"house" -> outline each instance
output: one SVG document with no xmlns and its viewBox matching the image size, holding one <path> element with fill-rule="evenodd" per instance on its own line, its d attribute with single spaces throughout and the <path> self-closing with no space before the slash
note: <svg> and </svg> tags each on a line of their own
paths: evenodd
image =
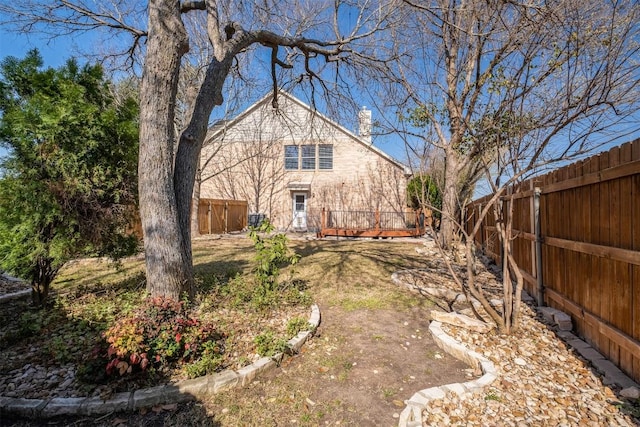
<svg viewBox="0 0 640 427">
<path fill-rule="evenodd" d="M 295 231 L 317 230 L 320 226 L 320 215 L 322 208 L 338 211 L 381 211 L 401 214 L 406 211 L 405 191 L 407 175 L 405 166 L 371 144 L 371 111 L 364 109 L 359 112 L 359 136 L 348 130 L 285 91 L 278 93 L 278 109 L 272 107 L 273 94 L 268 94 L 234 119 L 220 122 L 211 128 L 203 146 L 199 173 L 196 182 L 196 191 L 201 199 L 247 200 L 250 212 L 268 217 L 277 229 Z"/>
</svg>

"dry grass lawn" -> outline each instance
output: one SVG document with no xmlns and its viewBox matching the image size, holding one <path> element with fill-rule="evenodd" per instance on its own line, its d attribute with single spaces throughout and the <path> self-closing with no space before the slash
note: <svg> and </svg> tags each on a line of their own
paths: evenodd
<svg viewBox="0 0 640 427">
<path fill-rule="evenodd" d="M 318 333 L 303 349 L 302 354 L 289 360 L 285 365 L 261 378 L 247 388 L 222 393 L 205 402 L 160 408 L 135 414 L 115 414 L 100 419 L 76 418 L 55 421 L 63 424 L 115 426 L 122 425 L 201 425 L 224 426 L 247 425 L 393 425 L 398 422 L 392 415 L 398 412 L 414 391 L 430 384 L 436 385 L 464 380 L 464 365 L 439 352 L 427 332 L 431 302 L 391 283 L 390 274 L 402 269 L 424 267 L 431 262 L 414 250 L 422 243 L 421 239 L 375 240 L 306 240 L 292 238 L 289 246 L 302 256 L 299 263 L 282 271 L 282 279 L 294 279 L 321 308 L 322 322 Z M 251 241 L 240 235 L 218 238 L 199 238 L 193 244 L 195 272 L 201 278 L 214 276 L 230 278 L 251 272 L 253 250 Z M 78 290 L 104 288 L 105 292 L 125 279 L 139 278 L 142 290 L 144 260 L 139 256 L 123 261 L 116 270 L 110 262 L 90 259 L 76 261 L 66 266 L 53 286 L 58 294 L 77 294 Z M 38 425 L 17 419 L 17 426 Z"/>
</svg>

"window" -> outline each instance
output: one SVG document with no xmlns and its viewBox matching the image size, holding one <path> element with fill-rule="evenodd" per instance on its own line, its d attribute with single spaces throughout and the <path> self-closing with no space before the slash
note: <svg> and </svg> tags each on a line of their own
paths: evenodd
<svg viewBox="0 0 640 427">
<path fill-rule="evenodd" d="M 301 150 L 302 164 L 302 170 L 314 170 L 316 167 L 316 145 L 303 145 Z"/>
<path fill-rule="evenodd" d="M 309 144 L 300 146 L 294 145 L 285 145 L 284 157 L 285 165 L 285 170 L 298 170 L 300 169 L 309 171 L 312 170 L 333 170 L 333 145 L 329 144 Z"/>
<path fill-rule="evenodd" d="M 327 144 L 323 145 L 318 145 L 318 166 L 320 170 L 331 170 L 333 167 L 333 145 Z"/>
<path fill-rule="evenodd" d="M 285 145 L 285 170 L 297 170 L 299 167 L 299 147 L 295 145 Z"/>
</svg>

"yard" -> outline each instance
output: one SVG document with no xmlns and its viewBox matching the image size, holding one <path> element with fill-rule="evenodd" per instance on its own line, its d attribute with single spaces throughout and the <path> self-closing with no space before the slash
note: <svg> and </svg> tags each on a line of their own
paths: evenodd
<svg viewBox="0 0 640 427">
<path fill-rule="evenodd" d="M 390 280 L 391 274 L 402 269 L 428 269 L 430 281 L 449 286 L 450 280 L 441 260 L 432 251 L 427 255 L 417 253 L 426 239 L 401 240 L 294 240 L 290 245 L 303 257 L 298 264 L 283 271 L 283 279 L 292 274 L 297 284 L 320 306 L 322 321 L 315 337 L 304 346 L 302 352 L 245 387 L 215 395 L 209 399 L 188 404 L 159 406 L 133 414 L 112 414 L 98 419 L 81 417 L 52 420 L 54 424 L 117 426 L 186 425 L 235 426 L 317 425 L 394 426 L 409 397 L 418 390 L 433 386 L 465 381 L 478 374 L 436 347 L 428 332 L 430 313 L 440 303 L 407 291 Z M 509 338 L 489 333 L 486 337 L 453 329 L 449 332 L 482 352 L 496 364 L 502 376 L 481 395 L 460 402 L 450 395 L 435 406 L 426 419 L 427 425 L 531 425 L 582 425 L 586 422 L 595 425 L 634 425 L 626 414 L 639 409 L 621 400 L 575 355 L 527 310 L 525 314 L 526 331 Z M 77 261 L 67 266 L 54 286 L 59 298 L 74 295 L 56 306 L 55 311 L 77 325 L 82 316 L 103 317 L 126 304 L 134 304 L 143 284 L 141 276 L 142 259 L 134 258 L 124 262 L 116 272 L 107 263 L 94 260 Z M 194 257 L 199 277 L 231 278 L 250 271 L 252 259 L 251 241 L 237 236 L 197 240 L 194 244 Z M 26 341 L 2 346 L 0 358 L 6 365 L 8 353 L 17 359 L 16 349 L 48 348 L 50 357 L 46 360 L 43 352 L 34 351 L 30 364 L 57 365 L 56 357 L 68 350 L 61 342 L 47 340 L 53 336 L 65 336 L 49 330 Z M 238 318 L 233 328 L 259 333 L 252 324 L 265 326 L 270 320 L 260 316 Z M 239 350 L 226 349 L 241 363 L 251 358 L 254 350 L 249 339 L 239 340 Z M 3 328 L 20 317 L 19 313 L 8 314 L 6 304 L 0 308 Z M 38 425 L 42 423 L 4 417 L 2 425 Z M 8 368 L 4 364 L 0 372 L 0 390 L 6 390 Z M 75 342 L 80 340 L 71 329 L 64 332 Z M 70 300 L 84 300 L 86 305 L 70 304 Z M 66 357 L 65 364 L 73 364 L 73 357 Z M 298 316 L 301 312 L 295 307 L 293 315 Z"/>
</svg>

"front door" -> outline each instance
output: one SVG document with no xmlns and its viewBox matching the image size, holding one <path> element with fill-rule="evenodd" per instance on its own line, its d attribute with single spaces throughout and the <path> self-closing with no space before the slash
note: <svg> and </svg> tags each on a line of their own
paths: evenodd
<svg viewBox="0 0 640 427">
<path fill-rule="evenodd" d="M 302 231 L 307 229 L 307 197 L 306 193 L 293 193 L 293 229 Z"/>
</svg>

